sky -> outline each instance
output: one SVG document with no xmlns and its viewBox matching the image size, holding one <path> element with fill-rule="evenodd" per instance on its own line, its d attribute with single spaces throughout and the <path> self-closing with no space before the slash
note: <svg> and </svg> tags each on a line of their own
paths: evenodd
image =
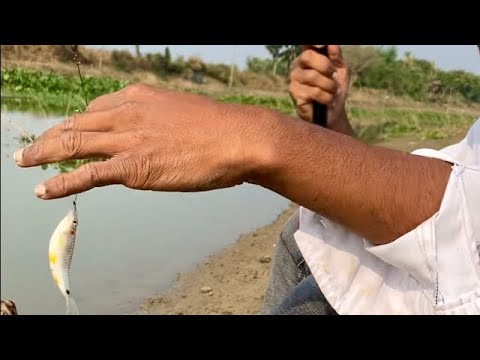
<svg viewBox="0 0 480 360">
<path fill-rule="evenodd" d="M 207 62 L 218 63 L 231 63 L 233 58 L 235 62 L 241 69 L 245 66 L 247 57 L 270 57 L 264 45 L 140 45 L 141 53 L 156 52 L 163 52 L 166 46 L 169 46 L 173 58 L 178 55 L 189 56 L 198 56 Z M 480 54 L 476 45 L 394 45 L 397 47 L 399 56 L 402 57 L 407 52 L 411 52 L 414 57 L 431 61 L 434 61 L 439 68 L 445 70 L 465 70 L 480 75 Z M 91 47 L 110 49 L 126 49 L 134 52 L 134 45 L 87 45 Z"/>
</svg>

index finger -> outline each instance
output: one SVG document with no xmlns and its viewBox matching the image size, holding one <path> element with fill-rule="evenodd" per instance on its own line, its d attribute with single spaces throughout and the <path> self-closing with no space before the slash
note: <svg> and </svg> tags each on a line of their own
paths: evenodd
<svg viewBox="0 0 480 360">
<path fill-rule="evenodd" d="M 87 132 L 108 132 L 114 130 L 116 126 L 118 126 L 123 118 L 127 105 L 121 105 L 112 109 L 97 111 L 89 111 L 72 115 L 43 133 L 36 139 L 36 142 L 58 137 L 65 133 L 76 131 Z"/>
<path fill-rule="evenodd" d="M 313 69 L 321 73 L 326 76 L 330 77 L 336 71 L 335 67 L 327 56 L 321 54 L 310 48 L 306 50 L 299 56 L 298 61 L 299 66 L 305 69 Z"/>
</svg>

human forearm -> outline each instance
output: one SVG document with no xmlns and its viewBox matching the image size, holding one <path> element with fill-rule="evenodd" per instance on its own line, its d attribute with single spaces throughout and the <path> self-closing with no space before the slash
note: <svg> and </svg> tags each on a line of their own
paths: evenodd
<svg viewBox="0 0 480 360">
<path fill-rule="evenodd" d="M 343 107 L 338 115 L 334 114 L 331 116 L 337 116 L 338 120 L 336 121 L 332 121 L 332 123 L 327 127 L 331 130 L 348 136 L 352 136 L 355 134 L 354 133 L 345 110 Z"/>
<path fill-rule="evenodd" d="M 375 244 L 389 243 L 409 231 L 433 215 L 439 208 L 451 169 L 447 163 L 364 144 L 350 137 L 300 121 L 269 112 L 265 115 L 274 126 L 268 125 L 272 130 L 263 140 L 263 148 L 257 172 L 253 182 L 270 189 L 313 211 L 325 216 L 351 229 Z"/>
</svg>

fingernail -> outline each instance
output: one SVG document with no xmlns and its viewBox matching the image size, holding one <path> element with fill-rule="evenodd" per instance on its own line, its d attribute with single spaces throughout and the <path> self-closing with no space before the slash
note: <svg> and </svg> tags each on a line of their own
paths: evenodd
<svg viewBox="0 0 480 360">
<path fill-rule="evenodd" d="M 334 72 L 332 76 L 335 80 L 337 77 L 337 72 Z"/>
<path fill-rule="evenodd" d="M 35 190 L 35 192 L 36 196 L 41 198 L 45 195 L 46 191 L 46 189 L 44 185 L 42 184 L 40 184 L 36 186 L 34 190 Z"/>
<path fill-rule="evenodd" d="M 14 154 L 13 156 L 15 161 L 17 164 L 21 161 L 23 154 L 24 148 L 17 150 Z"/>
<path fill-rule="evenodd" d="M 336 94 L 336 95 L 340 95 L 341 93 L 341 88 L 338 88 Z"/>
</svg>

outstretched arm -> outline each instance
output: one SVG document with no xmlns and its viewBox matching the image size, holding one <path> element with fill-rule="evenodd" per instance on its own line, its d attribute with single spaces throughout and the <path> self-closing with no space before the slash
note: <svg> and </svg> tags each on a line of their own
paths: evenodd
<svg viewBox="0 0 480 360">
<path fill-rule="evenodd" d="M 162 90 L 146 86 L 135 85 L 96 99 L 85 113 L 77 114 L 45 132 L 31 145 L 17 152 L 14 157 L 20 167 L 29 167 L 69 159 L 104 157 L 110 160 L 85 165 L 70 173 L 61 174 L 38 185 L 35 190 L 38 197 L 45 199 L 54 199 L 89 190 L 94 187 L 119 184 L 135 189 L 161 191 L 201 191 L 229 187 L 246 182 L 252 182 L 274 191 L 309 209 L 330 218 L 364 236 L 375 244 L 386 243 L 409 231 L 435 213 L 439 208 L 450 171 L 450 165 L 441 161 L 424 158 L 363 144 L 351 137 L 269 110 L 251 106 L 220 104 L 202 96 Z"/>
<path fill-rule="evenodd" d="M 439 209 L 451 170 L 449 164 L 439 160 L 416 156 L 384 148 L 366 145 L 348 136 L 289 118 L 280 119 L 282 126 L 274 127 L 274 133 L 265 138 L 264 148 L 259 153 L 264 155 L 255 182 L 278 193 L 315 212 L 323 215 L 349 228 L 377 245 L 388 243 L 413 229 L 434 214 Z"/>
</svg>

